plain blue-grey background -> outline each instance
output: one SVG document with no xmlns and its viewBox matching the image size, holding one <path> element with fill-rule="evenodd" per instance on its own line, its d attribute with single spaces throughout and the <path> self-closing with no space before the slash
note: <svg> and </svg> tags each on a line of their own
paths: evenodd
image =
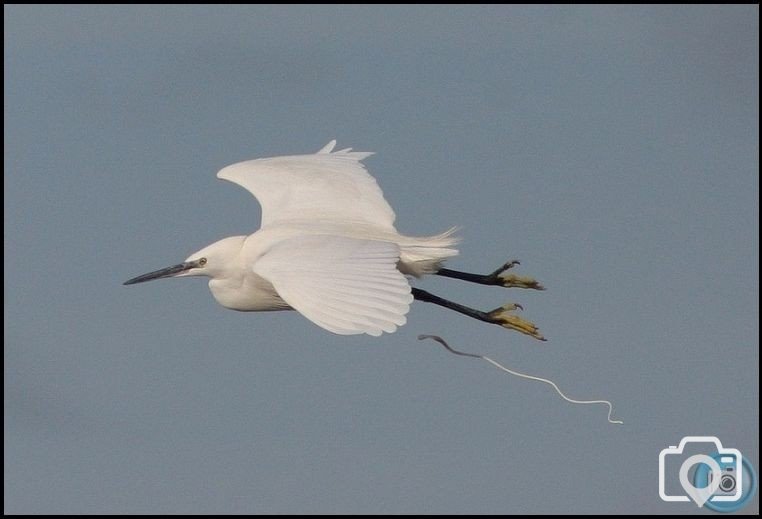
<svg viewBox="0 0 762 519">
<path fill-rule="evenodd" d="M 6 513 L 694 513 L 696 505 L 661 502 L 657 490 L 658 452 L 686 435 L 715 435 L 759 466 L 759 31 L 757 6 L 577 7 L 202 6 L 188 7 L 9 6 L 4 9 L 4 340 L 4 504 Z M 414 304 L 407 324 L 394 335 L 341 337 L 322 330 L 294 312 L 242 314 L 218 306 L 201 279 L 167 280 L 124 288 L 126 278 L 172 264 L 220 237 L 255 231 L 260 208 L 246 191 L 213 176 L 226 164 L 257 157 L 314 152 L 335 137 L 341 147 L 378 152 L 366 161 L 396 211 L 401 232 L 423 236 L 461 225 L 461 254 L 449 267 L 486 273 L 512 257 L 523 261 L 518 273 L 538 277 L 548 291 L 512 291 L 435 277 L 416 285 L 485 311 L 508 301 L 520 302 L 549 339 L 547 344 L 425 304 Z M 439 333 L 460 349 L 481 352 L 516 369 L 551 378 L 575 398 L 609 398 L 624 427 L 607 424 L 605 407 L 566 404 L 546 385 L 509 376 L 480 361 L 450 355 L 434 343 L 415 340 L 419 333 Z M 757 497 L 745 512 L 759 512 Z"/>
</svg>

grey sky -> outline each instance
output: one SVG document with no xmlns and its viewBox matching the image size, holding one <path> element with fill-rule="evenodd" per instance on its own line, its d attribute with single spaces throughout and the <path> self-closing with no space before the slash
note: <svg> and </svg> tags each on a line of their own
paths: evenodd
<svg viewBox="0 0 762 519">
<path fill-rule="evenodd" d="M 5 513 L 564 513 L 691 513 L 695 505 L 662 503 L 657 494 L 658 452 L 686 435 L 718 435 L 726 446 L 739 448 L 759 470 L 759 37 L 758 6 L 642 7 L 307 7 L 53 7 L 5 6 L 4 161 Z M 334 137 L 341 146 L 378 152 L 366 161 L 396 212 L 401 232 L 429 235 L 460 224 L 463 246 L 450 267 L 485 272 L 514 257 L 549 288 L 543 294 L 478 287 L 454 280 L 426 279 L 417 286 L 484 310 L 515 300 L 550 340 L 543 344 L 429 305 L 415 304 L 405 328 L 381 338 L 335 336 L 292 312 L 253 314 L 231 312 L 217 305 L 201 280 L 170 280 L 123 288 L 127 278 L 183 260 L 190 253 L 224 236 L 254 232 L 260 208 L 243 189 L 213 177 L 226 164 L 251 158 L 316 151 Z M 436 345 L 414 339 L 419 333 L 439 333 L 460 349 L 482 352 L 519 370 L 552 378 L 574 398 L 610 398 L 625 426 L 607 425 L 604 406 L 570 406 L 544 385 L 510 377 L 483 363 L 449 355 Z M 744 512 L 759 512 L 757 498 Z"/>
</svg>

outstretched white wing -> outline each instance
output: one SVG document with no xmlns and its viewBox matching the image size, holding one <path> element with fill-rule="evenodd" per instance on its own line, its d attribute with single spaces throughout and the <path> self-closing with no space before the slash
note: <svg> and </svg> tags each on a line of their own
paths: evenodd
<svg viewBox="0 0 762 519">
<path fill-rule="evenodd" d="M 406 322 L 406 316 L 413 298 L 408 280 L 395 268 L 400 254 L 398 244 L 325 235 L 311 235 L 287 239 L 277 244 L 257 260 L 253 267 L 254 272 L 270 282 L 283 300 L 314 323 L 334 333 L 345 335 L 366 333 L 378 337 L 383 332 L 391 333 Z"/>
<path fill-rule="evenodd" d="M 373 153 L 352 152 L 350 148 L 331 153 L 337 141 L 333 140 L 316 154 L 266 158 L 242 162 L 225 167 L 217 173 L 217 177 L 236 183 L 251 192 L 259 201 L 262 207 L 262 227 L 272 224 L 292 221 L 299 222 L 320 220 L 370 224 L 386 228 L 393 228 L 395 213 L 384 198 L 379 186 L 360 161 Z"/>
</svg>

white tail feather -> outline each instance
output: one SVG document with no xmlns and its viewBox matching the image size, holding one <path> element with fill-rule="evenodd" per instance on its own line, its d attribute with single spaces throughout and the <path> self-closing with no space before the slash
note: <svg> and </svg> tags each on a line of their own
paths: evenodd
<svg viewBox="0 0 762 519">
<path fill-rule="evenodd" d="M 459 252 L 454 246 L 459 242 L 459 238 L 453 235 L 459 230 L 456 226 L 440 234 L 427 237 L 400 237 L 399 242 L 401 252 L 399 268 L 403 273 L 417 277 L 434 273 L 441 268 L 442 262 L 448 258 L 456 256 Z"/>
</svg>

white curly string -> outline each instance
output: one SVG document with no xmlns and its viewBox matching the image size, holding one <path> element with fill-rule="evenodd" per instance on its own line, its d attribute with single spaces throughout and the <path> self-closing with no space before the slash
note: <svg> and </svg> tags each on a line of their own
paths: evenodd
<svg viewBox="0 0 762 519">
<path fill-rule="evenodd" d="M 561 397 L 568 402 L 575 404 L 606 404 L 609 409 L 607 419 L 609 423 L 616 424 L 623 424 L 622 420 L 612 420 L 611 416 L 614 408 L 609 400 L 577 400 L 566 396 L 554 382 L 550 380 L 518 372 L 505 367 L 497 362 L 486 356 L 478 354 L 462 352 L 454 349 L 441 337 L 434 335 L 419 335 L 417 340 L 431 339 L 439 343 L 446 349 L 452 353 L 458 355 L 481 359 L 486 361 L 505 372 L 522 378 L 544 382 L 552 386 Z"/>
</svg>

